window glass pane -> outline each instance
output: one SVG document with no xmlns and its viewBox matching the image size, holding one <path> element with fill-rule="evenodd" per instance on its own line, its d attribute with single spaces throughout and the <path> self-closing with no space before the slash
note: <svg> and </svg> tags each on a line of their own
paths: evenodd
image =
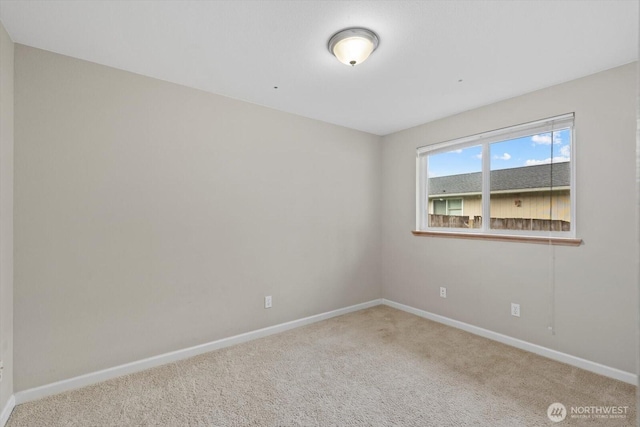
<svg viewBox="0 0 640 427">
<path fill-rule="evenodd" d="M 433 200 L 433 213 L 435 214 L 442 215 L 446 215 L 447 211 L 447 205 L 446 200 Z"/>
<path fill-rule="evenodd" d="M 482 206 L 481 200 L 482 186 L 482 146 L 474 146 L 442 153 L 428 155 L 428 207 L 428 227 L 460 228 L 479 228 L 481 224 Z"/>
<path fill-rule="evenodd" d="M 570 129 L 562 130 L 514 139 L 490 144 L 490 216 L 489 229 L 549 231 L 570 231 L 571 210 L 570 183 L 571 140 Z"/>
<path fill-rule="evenodd" d="M 462 199 L 449 199 L 448 201 L 447 199 L 448 205 L 447 214 L 450 215 L 457 216 L 461 216 L 462 214 Z"/>
</svg>

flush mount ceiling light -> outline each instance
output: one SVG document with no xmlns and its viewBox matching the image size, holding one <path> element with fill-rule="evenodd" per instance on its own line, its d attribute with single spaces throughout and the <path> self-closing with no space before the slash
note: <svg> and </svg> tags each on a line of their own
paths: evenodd
<svg viewBox="0 0 640 427">
<path fill-rule="evenodd" d="M 379 41 L 378 36 L 373 32 L 367 29 L 361 28 L 349 28 L 334 34 L 329 41 L 329 51 L 341 62 L 347 65 L 355 66 L 365 61 L 374 50 L 378 47 Z"/>
</svg>

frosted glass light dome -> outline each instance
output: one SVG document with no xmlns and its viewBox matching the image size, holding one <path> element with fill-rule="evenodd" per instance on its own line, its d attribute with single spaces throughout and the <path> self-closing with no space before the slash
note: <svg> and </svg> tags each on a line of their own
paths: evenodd
<svg viewBox="0 0 640 427">
<path fill-rule="evenodd" d="M 379 40 L 376 34 L 369 30 L 362 28 L 351 28 L 339 32 L 332 36 L 329 42 L 329 51 L 341 62 L 347 65 L 355 66 L 365 61 L 369 56 L 378 46 Z"/>
</svg>

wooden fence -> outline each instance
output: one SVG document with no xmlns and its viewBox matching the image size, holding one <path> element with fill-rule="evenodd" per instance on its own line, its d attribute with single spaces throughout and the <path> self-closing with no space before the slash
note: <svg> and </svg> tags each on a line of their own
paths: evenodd
<svg viewBox="0 0 640 427">
<path fill-rule="evenodd" d="M 570 231 L 570 221 L 526 218 L 490 218 L 490 229 L 547 231 Z M 481 228 L 482 224 L 482 216 L 457 216 L 429 214 L 429 226 L 441 228 Z"/>
</svg>

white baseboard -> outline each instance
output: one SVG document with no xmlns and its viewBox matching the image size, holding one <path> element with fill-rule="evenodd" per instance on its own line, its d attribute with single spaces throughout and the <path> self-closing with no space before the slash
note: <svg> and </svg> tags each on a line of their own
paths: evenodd
<svg viewBox="0 0 640 427">
<path fill-rule="evenodd" d="M 385 299 L 382 299 L 382 304 L 428 319 L 469 332 L 473 334 L 493 340 L 561 362 L 592 372 L 634 385 L 638 385 L 638 376 L 634 374 L 594 362 L 564 353 L 518 339 L 469 324 L 409 306 Z"/>
<path fill-rule="evenodd" d="M 4 427 L 15 405 L 86 386 L 121 376 L 141 371 L 198 355 L 310 324 L 334 317 L 368 308 L 382 304 L 431 320 L 527 351 L 589 371 L 631 384 L 637 385 L 638 377 L 634 374 L 534 344 L 449 318 L 385 299 L 379 299 L 284 323 L 180 350 L 121 365 L 15 393 L 2 411 L 0 418 L 0 427 Z"/>
<path fill-rule="evenodd" d="M 15 397 L 13 394 L 9 399 L 7 403 L 0 414 L 0 427 L 4 427 L 6 424 L 16 404 Z"/>
<path fill-rule="evenodd" d="M 63 392 L 79 388 L 114 378 L 170 363 L 205 353 L 296 328 L 334 317 L 368 308 L 382 304 L 382 300 L 378 299 L 367 302 L 296 320 L 249 332 L 184 349 L 171 352 L 118 366 L 83 375 L 15 393 L 15 404 L 20 404 Z"/>
</svg>

